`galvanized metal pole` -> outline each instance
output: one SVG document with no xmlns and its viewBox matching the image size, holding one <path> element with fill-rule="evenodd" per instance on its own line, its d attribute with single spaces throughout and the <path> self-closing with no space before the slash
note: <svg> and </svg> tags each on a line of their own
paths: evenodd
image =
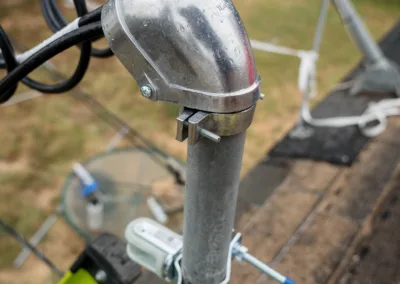
<svg viewBox="0 0 400 284">
<path fill-rule="evenodd" d="M 151 11 L 139 1 L 123 0 L 110 0 L 102 11 L 102 25 L 110 47 L 136 80 L 144 97 L 151 100 L 172 102 L 183 107 L 177 119 L 177 140 L 182 142 L 188 139 L 188 156 L 184 213 L 184 225 L 182 267 L 184 284 L 219 284 L 225 279 L 236 206 L 246 129 L 250 126 L 254 115 L 255 106 L 260 98 L 260 82 L 247 33 L 232 0 L 208 0 L 152 1 Z"/>
<path fill-rule="evenodd" d="M 382 52 L 363 22 L 361 18 L 354 7 L 350 1 L 346 0 L 333 0 L 334 4 L 336 5 L 337 9 L 343 20 L 351 36 L 351 37 L 366 57 L 369 62 L 375 64 L 385 60 L 384 56 Z"/>
<path fill-rule="evenodd" d="M 326 23 L 326 19 L 327 19 L 330 2 L 330 0 L 323 0 L 322 3 L 320 14 L 315 32 L 314 40 L 313 44 L 313 48 L 312 50 L 318 53 L 319 53 L 320 48 L 323 36 Z"/>
<path fill-rule="evenodd" d="M 352 4 L 350 0 L 333 0 L 333 1 L 347 28 L 352 38 L 365 57 L 367 63 L 364 72 L 357 77 L 350 91 L 350 94 L 358 94 L 363 92 L 384 93 L 395 93 L 400 97 L 400 72 L 398 66 L 386 58 L 384 54 L 368 30 L 361 18 Z"/>
<path fill-rule="evenodd" d="M 312 90 L 312 86 L 314 78 L 308 78 L 308 87 L 306 91 L 302 95 L 302 100 L 300 109 L 299 118 L 298 122 L 295 128 L 291 131 L 289 135 L 293 138 L 298 139 L 306 139 L 310 137 L 314 134 L 314 129 L 306 123 L 306 122 L 303 118 L 303 112 L 307 110 Z M 323 0 L 322 3 L 320 13 L 318 20 L 313 43 L 313 47 L 312 51 L 314 51 L 316 56 L 318 56 L 323 36 L 329 9 L 330 1 L 332 0 Z M 315 59 L 314 64 L 316 64 L 317 57 Z M 305 60 L 304 58 L 301 60 Z"/>
<path fill-rule="evenodd" d="M 225 279 L 227 263 L 229 254 L 229 247 L 232 236 L 242 161 L 245 139 L 245 132 L 233 136 L 223 137 L 218 144 L 207 139 L 200 140 L 197 144 L 188 146 L 187 179 L 185 195 L 184 224 L 183 272 L 184 284 L 219 284 Z"/>
</svg>

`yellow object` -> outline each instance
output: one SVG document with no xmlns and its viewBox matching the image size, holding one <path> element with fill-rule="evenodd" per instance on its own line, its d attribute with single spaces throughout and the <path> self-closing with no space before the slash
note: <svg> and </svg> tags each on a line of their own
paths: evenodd
<svg viewBox="0 0 400 284">
<path fill-rule="evenodd" d="M 65 275 L 58 283 L 59 284 L 97 284 L 97 283 L 93 277 L 85 270 L 83 269 L 79 269 L 76 273 L 68 272 Z"/>
</svg>

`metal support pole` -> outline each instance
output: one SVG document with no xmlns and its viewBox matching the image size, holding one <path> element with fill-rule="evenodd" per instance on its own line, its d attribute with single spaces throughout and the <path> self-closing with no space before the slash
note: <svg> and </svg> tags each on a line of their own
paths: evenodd
<svg viewBox="0 0 400 284">
<path fill-rule="evenodd" d="M 336 5 L 337 9 L 343 20 L 352 38 L 358 47 L 363 53 L 368 61 L 372 64 L 376 64 L 385 59 L 384 55 L 374 40 L 368 29 L 367 29 L 360 16 L 350 1 L 346 0 L 334 0 L 334 4 Z"/>
<path fill-rule="evenodd" d="M 240 178 L 240 173 L 245 140 L 245 131 L 243 133 L 227 137 L 223 137 L 218 144 L 207 139 L 200 140 L 197 144 L 188 146 L 187 178 L 185 195 L 184 222 L 183 277 L 185 284 L 220 284 L 225 278 L 230 244 L 234 222 L 234 218 Z"/>
<path fill-rule="evenodd" d="M 317 25 L 315 33 L 313 45 L 313 49 L 312 50 L 317 53 L 319 53 L 320 48 L 325 28 L 326 24 L 326 20 L 328 15 L 330 0 L 323 0 L 322 3 L 320 14 Z"/>
<path fill-rule="evenodd" d="M 347 28 L 351 37 L 365 57 L 367 65 L 365 71 L 356 80 L 350 92 L 352 95 L 364 92 L 395 93 L 400 97 L 400 76 L 399 67 L 395 64 L 387 59 L 378 45 L 375 41 L 351 2 L 348 0 L 333 0 L 333 1 Z"/>
<path fill-rule="evenodd" d="M 296 127 L 289 134 L 292 138 L 297 139 L 306 139 L 310 137 L 314 134 L 314 129 L 305 122 L 303 118 L 303 110 L 308 107 L 309 102 L 312 89 L 312 84 L 315 84 L 315 74 L 309 74 L 312 75 L 308 79 L 308 87 L 302 95 L 302 101 L 300 109 L 298 125 L 297 123 Z M 318 56 L 319 52 L 324 32 L 329 9 L 330 0 L 322 0 L 322 3 L 320 13 L 318 20 L 317 25 L 315 32 L 312 51 Z M 314 62 L 315 66 L 317 58 L 316 57 Z M 302 60 L 306 60 L 304 57 Z"/>
<path fill-rule="evenodd" d="M 182 263 L 177 264 L 181 257 L 173 259 L 180 273 L 182 269 L 183 282 L 187 284 L 222 284 L 227 276 L 227 266 L 240 178 L 240 172 L 244 147 L 246 129 L 251 125 L 258 100 L 262 98 L 260 94 L 260 81 L 247 33 L 232 0 L 153 1 L 151 12 L 141 1 L 123 0 L 109 0 L 102 10 L 102 24 L 105 36 L 112 50 L 136 80 L 144 98 L 156 101 L 167 101 L 183 107 L 177 118 L 177 141 L 189 141 L 184 213 L 184 226 Z M 131 257 L 140 261 L 144 255 L 155 254 L 153 250 L 149 252 L 131 253 Z M 175 255 L 169 254 L 165 260 L 167 266 Z M 166 245 L 157 245 L 169 251 L 175 251 Z M 164 277 L 166 271 L 152 270 Z"/>
</svg>

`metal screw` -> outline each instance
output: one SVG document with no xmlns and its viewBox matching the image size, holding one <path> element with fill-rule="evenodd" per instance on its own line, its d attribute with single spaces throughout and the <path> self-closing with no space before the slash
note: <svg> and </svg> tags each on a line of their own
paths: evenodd
<svg viewBox="0 0 400 284">
<path fill-rule="evenodd" d="M 153 89 L 148 85 L 144 85 L 146 86 L 142 86 L 140 90 L 141 90 L 141 92 L 142 96 L 148 99 L 151 98 L 151 97 L 153 93 Z"/>
<path fill-rule="evenodd" d="M 221 137 L 220 136 L 205 129 L 201 128 L 199 130 L 200 135 L 204 137 L 217 143 L 221 141 Z"/>
<path fill-rule="evenodd" d="M 200 135 L 212 141 L 217 143 L 221 141 L 221 137 L 218 135 L 210 131 L 200 127 L 197 127 L 197 129 Z M 184 124 L 187 128 L 189 125 L 188 121 L 185 121 Z"/>
<path fill-rule="evenodd" d="M 96 281 L 101 282 L 105 282 L 107 278 L 107 275 L 105 271 L 101 270 L 100 270 L 96 273 L 95 277 Z"/>
</svg>

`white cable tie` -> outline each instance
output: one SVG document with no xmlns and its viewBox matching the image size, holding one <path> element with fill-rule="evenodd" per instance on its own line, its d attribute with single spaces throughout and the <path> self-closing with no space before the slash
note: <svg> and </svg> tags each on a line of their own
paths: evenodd
<svg viewBox="0 0 400 284">
<path fill-rule="evenodd" d="M 316 119 L 311 116 L 308 100 L 301 111 L 302 118 L 310 125 L 318 127 L 337 127 L 358 126 L 363 134 L 368 137 L 375 137 L 381 134 L 386 129 L 388 124 L 387 117 L 391 116 L 400 115 L 400 99 L 386 99 L 377 103 L 371 104 L 369 106 L 363 114 L 359 116 L 348 116 Z M 374 122 L 378 124 L 371 126 L 367 125 Z"/>
<path fill-rule="evenodd" d="M 400 98 L 392 99 L 384 99 L 378 102 L 370 103 L 368 107 L 362 115 L 358 116 L 349 116 L 325 118 L 316 119 L 312 117 L 309 104 L 310 98 L 316 91 L 316 66 L 317 54 L 307 53 L 303 54 L 299 70 L 298 86 L 303 96 L 303 103 L 300 110 L 302 119 L 312 126 L 319 127 L 337 127 L 358 126 L 363 135 L 370 137 L 375 137 L 379 135 L 387 128 L 388 122 L 387 118 L 390 116 L 400 115 Z M 378 124 L 369 125 L 374 122 Z"/>
<path fill-rule="evenodd" d="M 316 62 L 318 58 L 318 54 L 313 51 L 309 51 L 311 52 L 304 52 L 301 58 L 299 70 L 298 85 L 299 90 L 303 93 L 308 92 L 308 88 L 310 88 L 312 98 L 315 97 L 316 81 L 315 83 L 316 71 Z"/>
<path fill-rule="evenodd" d="M 77 18 L 62 29 L 54 34 L 52 36 L 45 40 L 41 43 L 33 48 L 21 54 L 16 57 L 18 62 L 21 63 L 23 62 L 36 53 L 48 45 L 57 40 L 63 36 L 79 28 L 79 22 L 80 18 Z"/>
<path fill-rule="evenodd" d="M 182 274 L 180 261 L 182 260 L 183 255 L 182 253 L 175 259 L 174 264 L 177 275 L 177 284 L 181 284 L 183 283 L 183 279 Z"/>
</svg>

